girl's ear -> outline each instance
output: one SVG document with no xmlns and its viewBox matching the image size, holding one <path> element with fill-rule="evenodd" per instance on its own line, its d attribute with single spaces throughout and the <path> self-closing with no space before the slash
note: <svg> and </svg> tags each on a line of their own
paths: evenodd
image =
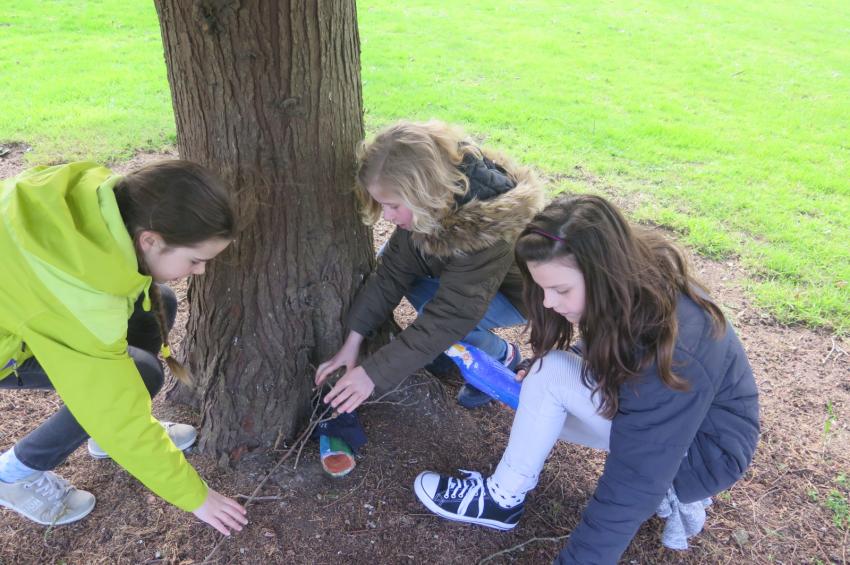
<svg viewBox="0 0 850 565">
<path fill-rule="evenodd" d="M 143 230 L 137 234 L 136 238 L 139 249 L 144 252 L 148 252 L 154 249 L 159 249 L 164 247 L 164 241 L 161 236 L 161 235 L 154 231 L 148 230 Z"/>
</svg>

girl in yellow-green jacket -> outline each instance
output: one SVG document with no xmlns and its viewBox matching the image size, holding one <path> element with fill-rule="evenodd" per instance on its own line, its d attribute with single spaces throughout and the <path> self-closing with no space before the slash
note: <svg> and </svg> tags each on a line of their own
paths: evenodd
<svg viewBox="0 0 850 565">
<path fill-rule="evenodd" d="M 94 456 L 111 457 L 159 496 L 196 516 L 226 535 L 246 524 L 245 511 L 238 503 L 208 488 L 180 451 L 194 440 L 194 431 L 187 426 L 164 426 L 151 416 L 151 398 L 162 386 L 163 370 L 155 354 L 161 352 L 177 376 L 186 378 L 185 370 L 169 355 L 168 334 L 177 302 L 166 286 L 155 284 L 203 273 L 206 264 L 228 246 L 234 235 L 234 215 L 229 195 L 220 180 L 204 167 L 185 161 L 161 161 L 122 177 L 98 165 L 83 162 L 28 170 L 0 184 L 0 255 L 6 275 L 0 287 L 0 388 L 54 388 L 66 406 L 0 456 L 0 504 L 42 524 L 63 524 L 78 520 L 92 511 L 95 496 L 77 489 L 51 471 L 89 437 L 89 450 Z"/>
</svg>

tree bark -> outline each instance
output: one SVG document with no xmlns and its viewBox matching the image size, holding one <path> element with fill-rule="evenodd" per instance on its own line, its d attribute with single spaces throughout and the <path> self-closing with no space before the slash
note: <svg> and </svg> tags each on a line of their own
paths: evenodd
<svg viewBox="0 0 850 565">
<path fill-rule="evenodd" d="M 354 1 L 298 2 L 215 0 L 156 0 L 173 102 L 180 156 L 211 167 L 233 187 L 243 227 L 231 248 L 207 267 L 207 274 L 189 283 L 191 311 L 182 357 L 195 378 L 195 386 L 177 391 L 182 398 L 193 400 L 202 413 L 200 449 L 214 451 L 221 464 L 239 458 L 246 450 L 271 445 L 280 438 L 291 437 L 309 413 L 314 366 L 334 354 L 343 339 L 343 318 L 356 291 L 375 264 L 371 233 L 359 220 L 351 188 L 355 170 L 355 146 L 363 137 L 358 30 Z"/>
</svg>

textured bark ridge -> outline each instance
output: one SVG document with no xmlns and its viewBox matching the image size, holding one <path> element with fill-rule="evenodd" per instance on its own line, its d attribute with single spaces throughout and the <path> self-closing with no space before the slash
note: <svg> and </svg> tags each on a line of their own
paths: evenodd
<svg viewBox="0 0 850 565">
<path fill-rule="evenodd" d="M 314 366 L 331 355 L 341 343 L 344 313 L 374 263 L 370 231 L 360 223 L 351 191 L 355 164 L 354 149 L 363 136 L 358 30 L 354 2 L 246 2 L 215 0 L 177 2 L 156 0 L 173 101 L 181 157 L 205 164 L 221 174 L 236 192 L 242 229 L 233 245 L 207 268 L 207 274 L 190 283 L 191 315 L 182 351 L 196 382 L 192 388 L 180 387 L 176 397 L 194 403 L 202 412 L 201 450 L 214 450 L 222 463 L 292 435 L 308 414 Z"/>
</svg>

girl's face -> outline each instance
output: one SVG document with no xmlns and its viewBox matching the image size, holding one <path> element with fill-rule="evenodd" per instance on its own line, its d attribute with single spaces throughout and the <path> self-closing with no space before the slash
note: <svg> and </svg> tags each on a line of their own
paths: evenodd
<svg viewBox="0 0 850 565">
<path fill-rule="evenodd" d="M 384 190 L 378 183 L 372 183 L 366 188 L 371 197 L 381 206 L 384 219 L 405 230 L 411 230 L 413 225 L 413 213 L 405 204 L 399 195 L 389 191 Z"/>
<path fill-rule="evenodd" d="M 200 275 L 204 273 L 206 264 L 220 253 L 232 242 L 228 239 L 213 238 L 192 246 L 168 246 L 157 232 L 149 231 L 144 231 L 139 235 L 138 244 L 144 263 L 147 267 L 154 281 L 161 283 L 176 280 L 192 275 Z"/>
<path fill-rule="evenodd" d="M 542 290 L 544 295 L 543 306 L 563 316 L 572 323 L 578 323 L 585 310 L 585 283 L 583 275 L 572 260 L 555 260 L 544 262 L 530 262 L 526 265 L 534 281 Z"/>
</svg>

